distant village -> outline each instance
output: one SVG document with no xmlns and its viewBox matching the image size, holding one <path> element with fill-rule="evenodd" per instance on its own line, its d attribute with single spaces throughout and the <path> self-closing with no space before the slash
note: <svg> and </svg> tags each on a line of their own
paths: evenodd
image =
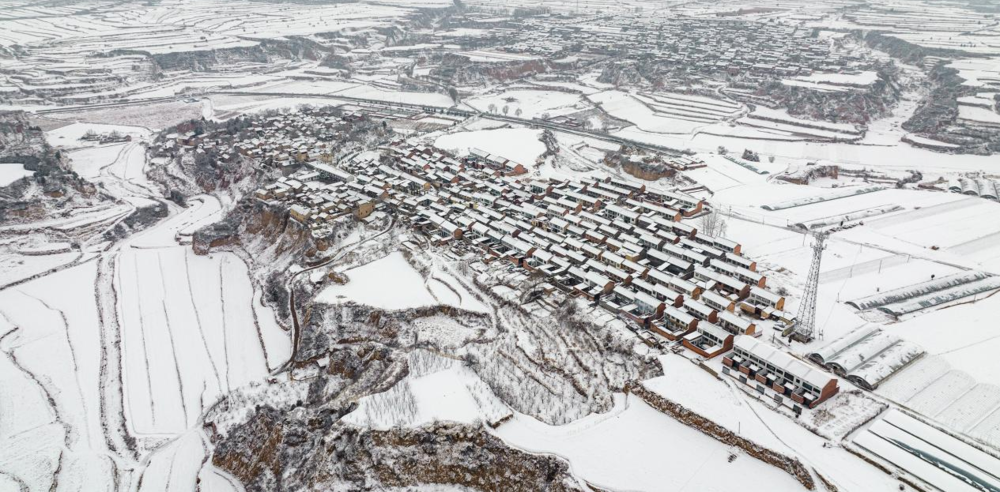
<svg viewBox="0 0 1000 492">
<path fill-rule="evenodd" d="M 620 68 L 641 65 L 677 82 L 701 82 L 705 76 L 734 81 L 729 90 L 749 97 L 753 95 L 753 89 L 770 80 L 821 73 L 849 73 L 873 69 L 873 62 L 855 49 L 817 37 L 812 29 L 777 23 L 762 23 L 726 18 L 662 18 L 646 16 L 641 12 L 620 12 L 581 17 L 564 17 L 549 14 L 526 17 L 515 22 L 510 17 L 497 17 L 485 12 L 468 12 L 451 20 L 455 27 L 489 29 L 494 37 L 485 41 L 473 35 L 466 37 L 450 35 L 440 38 L 429 37 L 416 47 L 398 46 L 393 48 L 394 53 L 428 53 L 439 49 L 443 54 L 456 45 L 474 47 L 487 41 L 510 52 L 549 60 L 558 68 L 576 68 L 609 58 Z M 454 64 L 445 63 L 415 72 L 436 82 L 448 82 L 454 74 Z M 476 52 L 454 55 L 476 61 Z M 610 83 L 630 82 L 608 79 Z"/>
</svg>

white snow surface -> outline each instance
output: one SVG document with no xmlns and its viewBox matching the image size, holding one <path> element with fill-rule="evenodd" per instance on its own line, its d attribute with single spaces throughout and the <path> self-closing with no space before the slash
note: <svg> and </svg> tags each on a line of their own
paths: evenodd
<svg viewBox="0 0 1000 492">
<path fill-rule="evenodd" d="M 23 164 L 13 163 L 0 163 L 0 187 L 6 186 L 22 178 L 34 175 L 34 171 L 26 170 Z"/>
<path fill-rule="evenodd" d="M 772 492 L 805 490 L 789 474 L 745 455 L 728 463 L 729 447 L 653 409 L 640 399 L 631 395 L 617 397 L 614 409 L 606 414 L 595 414 L 563 426 L 551 426 L 519 413 L 495 432 L 508 443 L 530 452 L 551 453 L 570 460 L 573 473 L 599 487 L 617 490 L 676 491 L 692 491 L 719 492 L 733 490 Z"/>
<path fill-rule="evenodd" d="M 436 300 L 428 290 L 422 277 L 406 260 L 400 252 L 394 252 L 386 257 L 345 272 L 349 279 L 346 285 L 329 285 L 316 298 L 319 302 L 335 303 L 341 300 L 347 300 L 387 310 L 407 309 L 437 304 Z"/>
<path fill-rule="evenodd" d="M 541 154 L 545 152 L 545 146 L 539 139 L 540 131 L 526 128 L 500 129 L 453 133 L 439 137 L 435 142 L 436 146 L 460 155 L 465 155 L 469 153 L 470 148 L 476 148 L 508 159 L 522 164 L 530 169 Z"/>
</svg>

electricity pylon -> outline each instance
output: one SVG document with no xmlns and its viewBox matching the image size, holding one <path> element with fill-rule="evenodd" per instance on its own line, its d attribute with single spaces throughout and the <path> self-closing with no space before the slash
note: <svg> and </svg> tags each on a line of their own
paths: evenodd
<svg viewBox="0 0 1000 492">
<path fill-rule="evenodd" d="M 823 327 L 816 328 L 816 304 L 818 292 L 821 262 L 826 240 L 829 234 L 825 232 L 817 232 L 813 234 L 814 240 L 812 246 L 812 259 L 798 315 L 798 326 L 795 333 L 796 337 L 805 341 L 823 338 Z"/>
</svg>

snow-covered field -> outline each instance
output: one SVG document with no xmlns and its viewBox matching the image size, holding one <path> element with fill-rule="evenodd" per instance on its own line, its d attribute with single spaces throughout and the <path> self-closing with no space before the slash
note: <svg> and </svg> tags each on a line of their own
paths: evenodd
<svg viewBox="0 0 1000 492">
<path fill-rule="evenodd" d="M 512 116 L 518 115 L 523 118 L 553 117 L 577 112 L 592 107 L 583 101 L 580 95 L 566 92 L 531 89 L 513 89 L 494 94 L 486 95 L 465 99 L 463 103 L 483 112 L 488 112 L 492 104 L 497 113 L 503 114 L 504 107 L 508 108 L 508 114 Z"/>
<path fill-rule="evenodd" d="M 676 491 L 689 490 L 722 491 L 735 489 L 760 491 L 801 490 L 801 485 L 782 471 L 743 455 L 729 463 L 730 448 L 690 427 L 660 413 L 635 396 L 618 397 L 614 410 L 605 415 L 593 415 L 564 426 L 553 427 L 520 414 L 497 430 L 498 435 L 506 441 L 528 451 L 556 454 L 569 460 L 575 474 L 599 487 L 620 490 L 647 490 Z M 754 476 L 752 483 L 741 477 Z"/>
<path fill-rule="evenodd" d="M 1000 275 L 1000 203 L 986 199 L 855 177 L 822 178 L 805 187 L 776 179 L 814 163 L 888 172 L 896 177 L 919 170 L 922 185 L 935 186 L 957 176 L 994 178 L 998 157 L 935 153 L 957 147 L 901 130 L 923 95 L 910 85 L 892 114 L 865 127 L 805 119 L 756 103 L 752 91 L 730 93 L 717 78 L 680 86 L 657 73 L 637 86 L 607 84 L 605 55 L 540 55 L 564 47 L 522 39 L 514 50 L 493 49 L 491 38 L 514 31 L 501 18 L 482 21 L 500 27 L 458 27 L 429 9 L 453 6 L 451 0 L 398 0 L 316 4 L 250 1 L 172 0 L 136 5 L 99 1 L 62 5 L 0 0 L 0 96 L 5 107 L 33 109 L 71 169 L 115 201 L 53 215 L 31 224 L 0 224 L 0 334 L 0 490 L 243 490 L 236 480 L 210 463 L 213 444 L 200 424 L 205 411 L 224 396 L 262 384 L 292 353 L 290 334 L 277 324 L 243 258 L 227 251 L 195 256 L 190 246 L 192 232 L 219 219 L 236 204 L 227 196 L 194 196 L 185 208 L 164 200 L 164 190 L 147 180 L 146 145 L 153 131 L 190 118 L 224 121 L 240 114 L 331 103 L 394 120 L 392 104 L 429 106 L 428 113 L 385 125 L 402 137 L 420 139 L 464 157 L 474 148 L 524 164 L 540 178 L 602 176 L 602 158 L 622 145 L 581 130 L 609 128 L 615 137 L 691 151 L 707 165 L 655 185 L 693 187 L 726 217 L 727 232 L 768 277 L 769 288 L 787 292 L 786 311 L 797 313 L 811 258 L 810 239 L 799 225 L 831 230 L 820 273 L 817 321 L 823 339 L 787 349 L 799 357 L 861 327 L 874 326 L 927 352 L 884 381 L 874 394 L 860 393 L 842 377 L 842 393 L 799 421 L 668 351 L 657 357 L 666 375 L 641 382 L 649 389 L 760 445 L 792 457 L 842 491 L 897 490 L 900 482 L 846 451 L 884 421 L 862 425 L 891 403 L 1000 450 L 1000 365 L 993 360 L 1000 347 L 996 290 L 898 314 L 853 307 L 846 302 L 973 270 Z M 801 484 L 788 475 L 658 411 L 634 396 L 615 393 L 613 409 L 555 427 L 505 405 L 461 355 L 484 335 L 447 315 L 412 319 L 418 341 L 457 355 L 410 349 L 406 377 L 386 391 L 361 398 L 345 423 L 370 428 L 417 427 L 441 421 L 483 425 L 516 449 L 564 457 L 578 477 L 607 490 L 801 490 Z M 878 30 L 923 47 L 966 51 L 983 57 L 946 60 L 976 93 L 959 99 L 958 121 L 981 128 L 1000 128 L 993 97 L 1000 89 L 1000 32 L 994 19 L 923 0 L 770 7 L 762 1 L 704 3 L 586 0 L 581 24 L 606 33 L 599 11 L 631 11 L 636 18 L 668 11 L 707 20 L 733 15 L 744 21 L 795 22 L 833 44 L 851 43 L 848 30 Z M 491 303 L 453 270 L 452 257 L 418 265 L 397 252 L 345 271 L 343 286 L 323 280 L 329 270 L 317 268 L 311 280 L 327 282 L 316 300 L 332 304 L 353 302 L 391 311 L 444 304 L 471 311 L 508 331 Z M 854 96 L 880 84 L 876 71 L 830 73 L 824 67 L 806 76 L 781 75 L 775 81 L 823 95 Z M 139 206 L 165 205 L 169 217 L 121 241 L 103 237 Z M 457 105 L 439 71 L 443 51 L 471 66 Z M 582 129 L 479 115 L 464 122 L 447 108 L 535 119 L 582 115 Z M 545 66 L 528 80 L 494 83 L 478 72 L 507 65 Z M 546 2 L 553 22 L 570 26 L 581 2 Z M 0 163 L 0 197 L 4 186 L 34 173 L 18 163 Z M 538 5 L 526 0 L 473 1 L 491 12 Z M 108 144 L 80 140 L 87 132 L 128 134 L 132 141 Z M 413 46 L 403 19 L 413 13 L 425 23 L 414 35 L 434 38 Z M 560 154 L 546 159 L 541 127 L 552 127 Z M 736 162 L 744 148 L 760 153 L 759 174 Z M 521 275 L 512 284 L 494 286 L 492 293 L 514 304 Z M 764 341 L 781 331 L 779 322 L 761 321 Z M 593 319 L 602 326 L 620 322 L 598 308 Z M 531 349 L 543 358 L 578 355 L 552 353 L 540 345 Z M 541 304 L 528 309 L 550 316 L 555 307 Z M 557 65 L 586 67 L 562 74 Z M 335 67 L 342 56 L 352 70 Z"/>
<path fill-rule="evenodd" d="M 773 410 L 728 381 L 719 381 L 684 358 L 667 355 L 660 357 L 665 376 L 644 382 L 646 388 L 705 417 L 739 435 L 772 450 L 801 460 L 843 490 L 878 489 L 882 487 L 892 487 L 891 478 L 865 465 L 862 461 L 840 448 L 824 446 L 825 440 L 786 416 Z M 881 411 L 881 406 L 871 399 L 840 395 L 823 405 L 827 412 L 810 411 L 801 419 L 817 427 L 819 432 L 837 440 Z"/>
<path fill-rule="evenodd" d="M 23 164 L 13 163 L 0 163 L 0 187 L 6 186 L 22 178 L 34 175 L 34 171 L 26 170 Z"/>
<path fill-rule="evenodd" d="M 705 108 L 697 106 L 699 99 L 695 99 L 695 103 L 688 107 L 681 106 L 676 103 L 676 95 L 673 101 L 656 99 L 618 91 L 608 91 L 589 95 L 588 99 L 597 104 L 611 116 L 634 123 L 636 129 L 654 134 L 689 134 L 702 127 L 714 124 L 722 119 L 724 109 Z"/>
<path fill-rule="evenodd" d="M 438 138 L 434 143 L 438 147 L 453 152 L 458 155 L 467 155 L 471 148 L 479 149 L 491 154 L 499 155 L 511 160 L 522 164 L 531 169 L 539 156 L 545 152 L 545 146 L 539 139 L 540 131 L 526 128 L 506 128 L 502 129 L 451 133 Z"/>
<path fill-rule="evenodd" d="M 101 326 L 94 286 L 97 274 L 96 261 L 88 263 L 0 292 L 0 394 L 4 403 L 0 404 L 0 470 L 21 483 L 30 484 L 30 490 L 47 490 L 57 467 L 64 469 L 59 481 L 63 487 L 108 489 L 114 480 L 111 460 L 115 460 L 101 425 L 112 422 L 103 414 L 102 363 L 104 336 Z"/>
<path fill-rule="evenodd" d="M 173 487 L 194 483 L 207 449 L 198 440 L 179 440 L 147 463 L 135 462 L 127 450 L 122 436 L 137 437 L 139 457 L 161 443 L 197 428 L 201 412 L 226 392 L 264 377 L 290 357 L 290 341 L 268 308 L 262 307 L 242 259 L 229 252 L 197 257 L 186 243 L 194 229 L 218 219 L 225 208 L 218 198 L 207 196 L 191 200 L 188 209 L 174 209 L 170 218 L 106 250 L 92 238 L 83 240 L 84 259 L 68 268 L 58 268 L 81 256 L 64 243 L 27 243 L 14 246 L 36 271 L 51 269 L 51 273 L 0 291 L 0 390 L 4 402 L 19 401 L 17 405 L 0 404 L 0 471 L 31 490 L 67 487 L 77 490 L 113 490 L 116 486 L 142 482 L 144 490 L 165 490 L 157 475 L 176 477 Z M 65 231 L 93 231 L 99 241 L 101 229 L 131 211 L 128 202 L 151 204 L 151 185 L 145 180 L 145 153 L 141 141 L 89 148 L 69 154 L 81 175 L 100 183 L 126 204 L 82 210 L 40 222 Z M 83 128 L 71 126 L 55 131 L 72 140 Z M 2 264 L 4 279 L 26 276 Z M 140 479 L 146 466 L 151 469 L 150 476 Z M 200 453 L 170 451 L 180 447 Z M 75 148 L 78 142 L 56 143 Z"/>
<path fill-rule="evenodd" d="M 135 433 L 141 435 L 160 435 L 181 432 L 193 424 L 208 405 L 232 389 L 263 377 L 287 358 L 290 345 L 268 346 L 264 343 L 281 340 L 273 334 L 281 333 L 269 311 L 259 307 L 254 301 L 257 297 L 249 282 L 246 267 L 237 256 L 218 253 L 209 258 L 197 256 L 186 246 L 168 246 L 147 249 L 131 248 L 118 259 L 117 287 L 122 294 L 121 303 L 126 414 Z M 143 279 L 160 279 L 154 283 Z"/>
<path fill-rule="evenodd" d="M 346 285 L 331 285 L 325 288 L 317 299 L 322 302 L 334 303 L 341 301 L 351 301 L 389 310 L 414 308 L 436 304 L 435 299 L 426 286 L 422 277 L 407 262 L 400 252 L 395 252 L 384 258 L 345 272 L 350 280 Z"/>
</svg>

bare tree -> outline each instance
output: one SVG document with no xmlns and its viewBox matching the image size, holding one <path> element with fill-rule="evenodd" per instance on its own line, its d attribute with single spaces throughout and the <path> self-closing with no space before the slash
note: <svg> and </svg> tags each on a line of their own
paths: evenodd
<svg viewBox="0 0 1000 492">
<path fill-rule="evenodd" d="M 727 230 L 727 224 L 725 218 L 719 213 L 718 209 L 713 208 L 710 212 L 702 216 L 700 222 L 700 226 L 701 232 L 709 236 L 719 237 L 724 236 Z"/>
</svg>

